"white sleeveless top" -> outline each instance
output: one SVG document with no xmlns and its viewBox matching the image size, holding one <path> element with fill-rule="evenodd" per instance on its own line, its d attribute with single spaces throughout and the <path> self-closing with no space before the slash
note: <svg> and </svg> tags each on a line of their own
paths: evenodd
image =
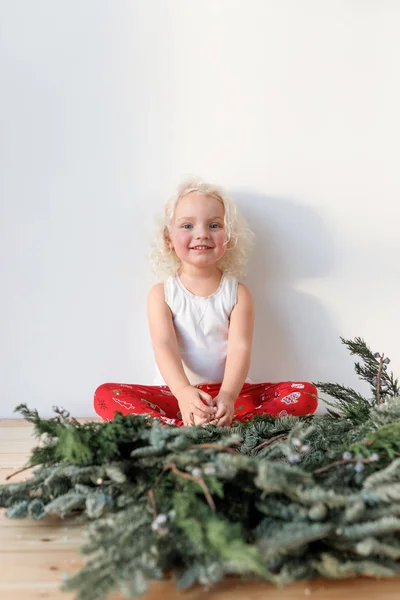
<svg viewBox="0 0 400 600">
<path fill-rule="evenodd" d="M 223 274 L 218 288 L 212 295 L 205 297 L 195 296 L 183 285 L 178 275 L 173 276 L 168 278 L 164 285 L 165 301 L 171 310 L 180 353 L 185 373 L 192 385 L 196 385 L 200 383 L 222 383 L 224 374 L 227 352 L 229 321 L 231 313 L 237 302 L 238 290 L 238 283 L 237 279 Z M 166 385 L 158 367 L 154 385 Z"/>
</svg>

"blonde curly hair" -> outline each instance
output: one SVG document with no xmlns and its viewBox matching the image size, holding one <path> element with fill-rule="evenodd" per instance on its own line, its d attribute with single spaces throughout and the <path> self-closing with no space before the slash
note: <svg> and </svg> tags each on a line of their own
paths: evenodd
<svg viewBox="0 0 400 600">
<path fill-rule="evenodd" d="M 181 263 L 174 250 L 169 247 L 168 242 L 170 229 L 173 221 L 176 206 L 182 197 L 192 192 L 196 191 L 208 196 L 212 196 L 221 202 L 224 207 L 224 222 L 228 240 L 226 252 L 217 264 L 224 273 L 235 277 L 239 277 L 245 274 L 245 268 L 253 243 L 254 234 L 250 229 L 247 222 L 230 197 L 221 187 L 207 182 L 196 176 L 189 176 L 177 188 L 175 194 L 168 199 L 164 207 L 163 216 L 160 220 L 150 259 L 155 273 L 162 278 L 175 274 L 180 267 Z"/>
</svg>

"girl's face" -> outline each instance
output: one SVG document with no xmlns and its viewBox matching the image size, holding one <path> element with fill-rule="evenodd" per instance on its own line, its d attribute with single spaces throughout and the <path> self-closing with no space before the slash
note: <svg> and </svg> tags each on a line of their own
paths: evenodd
<svg viewBox="0 0 400 600">
<path fill-rule="evenodd" d="M 194 191 L 182 197 L 176 205 L 171 229 L 167 243 L 173 248 L 181 262 L 200 267 L 210 266 L 220 260 L 225 254 L 227 247 L 227 237 L 224 222 L 224 205 L 217 199 L 199 192 Z"/>
</svg>

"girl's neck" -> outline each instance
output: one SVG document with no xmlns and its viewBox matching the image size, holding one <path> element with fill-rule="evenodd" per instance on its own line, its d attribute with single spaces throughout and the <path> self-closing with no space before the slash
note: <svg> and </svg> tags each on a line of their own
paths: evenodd
<svg viewBox="0 0 400 600">
<path fill-rule="evenodd" d="M 189 268 L 181 266 L 178 271 L 178 275 L 183 285 L 193 294 L 199 296 L 209 296 L 216 292 L 220 284 L 223 273 L 220 269 L 216 267 L 212 269 L 198 269 L 189 267 Z"/>
</svg>

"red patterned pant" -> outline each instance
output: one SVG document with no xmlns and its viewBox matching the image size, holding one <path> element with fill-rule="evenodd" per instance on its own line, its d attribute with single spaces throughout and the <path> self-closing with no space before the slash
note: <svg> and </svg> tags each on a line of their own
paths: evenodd
<svg viewBox="0 0 400 600">
<path fill-rule="evenodd" d="M 150 386 L 146 385 L 106 383 L 97 388 L 94 397 L 94 407 L 97 414 L 105 421 L 111 421 L 114 417 L 115 412 L 120 412 L 124 415 L 131 414 L 145 414 L 162 419 L 166 423 L 179 426 L 183 425 L 177 400 L 172 394 L 167 386 Z M 318 405 L 317 390 L 311 383 L 303 382 L 282 382 L 278 383 L 259 383 L 255 384 L 245 383 L 235 403 L 235 413 L 233 421 L 247 421 L 256 415 L 263 414 L 282 417 L 287 415 L 300 416 L 314 413 Z M 208 393 L 213 397 L 217 396 L 221 383 L 201 384 L 195 386 Z"/>
</svg>

